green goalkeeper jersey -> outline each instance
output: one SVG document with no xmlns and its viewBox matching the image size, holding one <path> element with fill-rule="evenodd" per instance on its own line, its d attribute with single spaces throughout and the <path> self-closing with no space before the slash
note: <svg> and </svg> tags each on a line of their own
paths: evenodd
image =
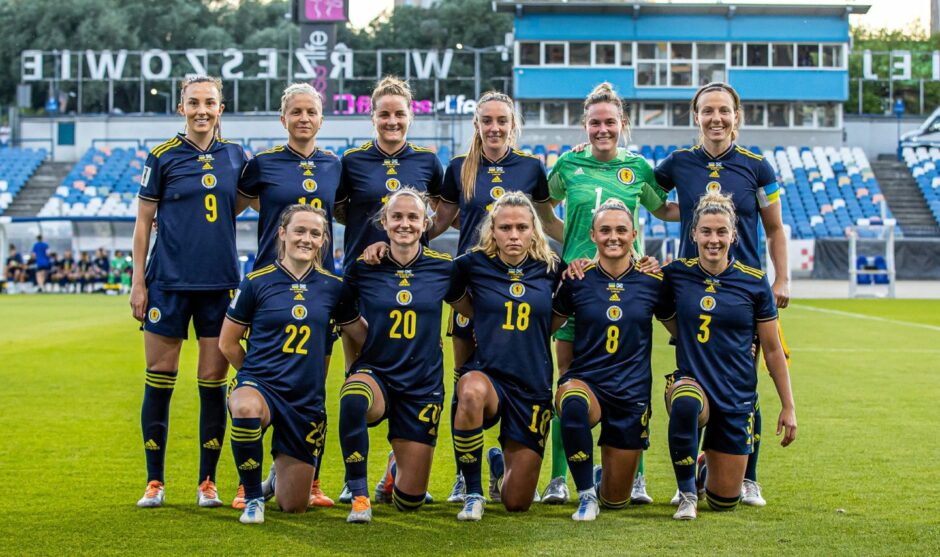
<svg viewBox="0 0 940 557">
<path fill-rule="evenodd" d="M 639 227 L 637 207 L 638 202 L 651 212 L 663 207 L 668 193 L 658 186 L 652 169 L 643 157 L 624 148 L 619 148 L 617 155 L 612 161 L 600 162 L 592 156 L 590 147 L 579 153 L 567 152 L 560 157 L 548 176 L 551 198 L 566 203 L 564 231 L 563 258 L 567 263 L 577 258 L 593 258 L 596 253 L 596 247 L 589 237 L 594 210 L 610 198 L 621 200 L 633 213 L 635 230 Z M 642 255 L 644 251 L 638 237 L 634 245 L 638 254 Z"/>
</svg>

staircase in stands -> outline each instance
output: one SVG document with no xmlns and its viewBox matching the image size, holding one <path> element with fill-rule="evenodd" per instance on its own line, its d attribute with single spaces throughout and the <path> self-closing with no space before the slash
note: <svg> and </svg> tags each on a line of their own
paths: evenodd
<svg viewBox="0 0 940 557">
<path fill-rule="evenodd" d="M 31 217 L 36 216 L 61 183 L 72 167 L 72 163 L 59 163 L 46 161 L 29 180 L 22 190 L 17 194 L 9 208 L 5 211 L 4 216 L 22 216 Z"/>
<path fill-rule="evenodd" d="M 871 167 L 881 188 L 887 203 L 906 237 L 935 237 L 940 236 L 940 230 L 933 216 L 910 171 L 905 163 L 896 159 L 894 155 L 879 155 L 877 160 L 871 162 Z"/>
</svg>

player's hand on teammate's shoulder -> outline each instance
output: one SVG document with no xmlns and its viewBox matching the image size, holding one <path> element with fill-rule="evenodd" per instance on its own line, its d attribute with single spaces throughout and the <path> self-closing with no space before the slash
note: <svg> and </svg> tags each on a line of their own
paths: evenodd
<svg viewBox="0 0 940 557">
<path fill-rule="evenodd" d="M 588 142 L 583 142 L 579 144 L 572 147 L 571 151 L 575 153 L 579 153 L 583 151 L 590 146 Z"/>
<path fill-rule="evenodd" d="M 591 263 L 591 259 L 585 258 L 580 258 L 572 261 L 567 268 L 563 271 L 562 278 L 565 279 L 571 278 L 572 279 L 582 280 L 584 277 L 584 269 Z"/>
<path fill-rule="evenodd" d="M 639 270 L 644 273 L 659 273 L 662 269 L 660 263 L 657 258 L 652 256 L 646 255 L 638 260 L 639 266 Z"/>
<path fill-rule="evenodd" d="M 389 245 L 385 242 L 377 242 L 368 246 L 363 252 L 362 256 L 365 263 L 372 265 L 376 265 L 380 263 L 382 258 L 389 252 Z"/>
<path fill-rule="evenodd" d="M 795 441 L 797 433 L 797 424 L 795 410 L 794 408 L 782 408 L 779 416 L 776 434 L 780 436 L 782 432 L 784 435 L 781 441 L 781 446 L 786 447 Z"/>
</svg>

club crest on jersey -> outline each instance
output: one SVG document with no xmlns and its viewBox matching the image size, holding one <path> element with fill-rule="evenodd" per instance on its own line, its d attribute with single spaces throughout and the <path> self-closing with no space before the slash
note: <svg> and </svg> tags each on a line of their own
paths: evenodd
<svg viewBox="0 0 940 557">
<path fill-rule="evenodd" d="M 611 321 L 619 321 L 622 316 L 622 311 L 620 307 L 616 306 L 610 306 L 607 310 L 606 314 L 608 319 Z"/>
<path fill-rule="evenodd" d="M 399 180 L 394 178 L 391 178 L 386 181 L 385 186 L 388 192 L 395 192 L 399 190 L 401 186 L 401 182 Z"/>
<path fill-rule="evenodd" d="M 720 281 L 712 277 L 705 278 L 706 287 L 705 292 L 710 293 L 716 293 L 716 286 L 720 286 Z"/>
<path fill-rule="evenodd" d="M 303 180 L 302 185 L 303 188 L 306 192 L 311 193 L 316 192 L 318 185 L 316 181 L 310 178 Z"/>
<path fill-rule="evenodd" d="M 716 301 L 714 297 L 710 296 L 704 296 L 700 302 L 700 306 L 702 310 L 712 312 L 716 305 Z"/>
<path fill-rule="evenodd" d="M 154 307 L 148 311 L 148 319 L 151 323 L 155 323 L 159 322 L 162 316 L 161 312 L 158 308 Z"/>
<path fill-rule="evenodd" d="M 311 161 L 304 160 L 299 163 L 299 168 L 304 169 L 303 176 L 313 176 L 312 170 L 316 168 L 316 165 Z"/>
<path fill-rule="evenodd" d="M 396 271 L 396 276 L 400 279 L 399 286 L 402 287 L 410 286 L 409 278 L 413 278 L 414 274 L 412 270 L 408 269 L 404 269 Z"/>
<path fill-rule="evenodd" d="M 199 156 L 198 158 L 198 162 L 202 163 L 202 170 L 213 170 L 211 163 L 215 158 L 210 154 L 206 153 Z"/>
<path fill-rule="evenodd" d="M 207 189 L 213 189 L 217 184 L 217 180 L 214 174 L 208 173 L 202 176 L 201 182 L 203 186 Z"/>
<path fill-rule="evenodd" d="M 636 179 L 635 172 L 630 168 L 622 168 L 617 172 L 617 177 L 620 182 L 625 185 L 629 185 L 635 183 Z"/>
<path fill-rule="evenodd" d="M 306 307 L 300 304 L 292 306 L 291 313 L 292 317 L 297 320 L 303 320 L 307 315 L 307 311 Z"/>
<path fill-rule="evenodd" d="M 505 193 L 505 189 L 500 186 L 494 186 L 490 191 L 490 196 L 494 201 L 500 199 Z"/>
<path fill-rule="evenodd" d="M 505 173 L 503 167 L 496 166 L 496 167 L 488 167 L 488 173 L 491 177 L 491 183 L 502 183 L 501 175 Z"/>
<path fill-rule="evenodd" d="M 516 298 L 522 297 L 525 293 L 525 287 L 521 282 L 516 282 L 510 285 L 509 291 L 512 296 Z"/>
<path fill-rule="evenodd" d="M 396 295 L 396 300 L 399 305 L 405 306 L 410 305 L 413 299 L 411 292 L 407 290 L 400 290 Z"/>
<path fill-rule="evenodd" d="M 623 284 L 618 282 L 612 282 L 607 284 L 607 289 L 610 294 L 609 301 L 621 301 L 620 294 L 624 289 Z"/>
<path fill-rule="evenodd" d="M 709 175 L 710 178 L 719 178 L 719 171 L 723 169 L 722 162 L 710 162 L 706 165 L 710 172 Z"/>
<path fill-rule="evenodd" d="M 717 193 L 721 191 L 721 184 L 716 181 L 711 181 L 707 183 L 706 188 L 707 192 L 713 193 Z"/>
<path fill-rule="evenodd" d="M 469 318 L 466 317 L 461 314 L 458 313 L 456 317 L 456 323 L 458 327 L 464 328 L 468 326 L 470 322 Z"/>
<path fill-rule="evenodd" d="M 399 162 L 395 159 L 387 159 L 382 163 L 386 168 L 386 175 L 397 175 L 396 167 L 399 166 Z M 393 189 L 389 191 L 394 191 Z"/>
</svg>

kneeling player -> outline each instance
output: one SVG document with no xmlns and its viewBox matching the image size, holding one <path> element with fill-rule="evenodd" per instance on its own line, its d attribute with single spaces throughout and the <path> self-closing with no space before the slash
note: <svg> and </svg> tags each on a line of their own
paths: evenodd
<svg viewBox="0 0 940 557">
<path fill-rule="evenodd" d="M 704 483 L 705 494 L 711 508 L 720 511 L 733 510 L 739 501 L 748 458 L 753 446 L 753 413 L 757 382 L 752 350 L 752 341 L 756 333 L 765 352 L 765 359 L 782 405 L 777 428 L 778 435 L 785 430 L 782 446 L 788 446 L 796 437 L 796 418 L 787 365 L 777 329 L 777 316 L 773 293 L 763 272 L 739 263 L 729 256 L 729 249 L 735 238 L 735 212 L 731 199 L 718 193 L 707 193 L 698 203 L 691 222 L 692 238 L 698 246 L 699 258 L 677 260 L 663 269 L 664 281 L 661 299 L 667 314 L 673 314 L 664 324 L 677 338 L 677 372 L 673 375 L 667 394 L 667 408 L 670 412 L 669 435 L 670 452 L 680 492 L 679 508 L 674 515 L 675 519 L 696 519 L 698 498 L 695 482 L 695 470 L 699 441 L 699 427 L 707 421 L 703 444 L 709 474 Z"/>
<path fill-rule="evenodd" d="M 278 233 L 279 257 L 276 262 L 248 274 L 242 282 L 228 311 L 219 342 L 222 352 L 237 371 L 228 403 L 232 418 L 232 449 L 246 497 L 246 505 L 240 520 L 244 524 L 264 522 L 264 502 L 261 485 L 263 431 L 269 424 L 274 426 L 272 449 L 278 479 L 274 493 L 281 508 L 287 512 L 303 512 L 307 509 L 311 483 L 320 459 L 325 431 L 324 394 L 324 359 L 326 332 L 332 317 L 348 334 L 344 338 L 359 342 L 365 338 L 365 326 L 353 304 L 341 301 L 342 281 L 320 267 L 320 250 L 325 241 L 327 222 L 323 211 L 310 205 L 292 205 L 282 212 Z M 250 326 L 251 330 L 246 353 L 239 341 Z"/>
<path fill-rule="evenodd" d="M 380 213 L 380 220 L 390 240 L 390 249 L 377 265 L 367 264 L 362 257 L 347 268 L 344 279 L 350 300 L 358 300 L 360 308 L 369 325 L 368 334 L 361 356 L 351 366 L 340 396 L 340 436 L 348 486 L 353 497 L 348 522 L 361 523 L 370 522 L 372 514 L 367 485 L 367 467 L 369 451 L 368 428 L 389 419 L 388 438 L 394 449 L 386 479 L 396 508 L 402 511 L 417 510 L 425 501 L 444 394 L 443 379 L 443 356 L 440 339 L 442 301 L 446 301 L 454 267 L 451 257 L 421 246 L 421 238 L 429 226 L 428 205 L 423 194 L 412 188 L 400 188 L 389 200 Z"/>
<path fill-rule="evenodd" d="M 532 503 L 552 414 L 551 386 L 552 360 L 549 345 L 550 332 L 565 322 L 561 317 L 552 318 L 551 299 L 560 274 L 558 258 L 551 251 L 531 201 L 521 192 L 510 192 L 498 199 L 481 226 L 480 241 L 472 251 L 456 259 L 455 291 L 464 295 L 454 306 L 461 314 L 472 318 L 477 347 L 472 358 L 459 371 L 453 437 L 457 464 L 466 481 L 466 500 L 457 520 L 481 520 L 484 503 L 481 481 L 481 462 L 484 443 L 482 431 L 502 421 L 499 439 L 506 455 L 494 447 L 489 453 L 491 498 L 501 500 L 508 511 L 526 511 Z"/>
<path fill-rule="evenodd" d="M 662 275 L 640 272 L 631 252 L 636 235 L 630 210 L 619 200 L 608 200 L 595 211 L 591 226 L 591 238 L 597 247 L 597 261 L 583 270 L 584 279 L 568 278 L 562 283 L 554 300 L 553 310 L 564 317 L 576 316 L 572 365 L 559 380 L 556 405 L 561 418 L 561 433 L 568 462 L 579 493 L 579 509 L 571 517 L 578 521 L 593 521 L 599 512 L 598 495 L 604 507 L 618 509 L 629 504 L 633 481 L 642 451 L 648 447 L 648 425 L 650 416 L 652 319 L 662 283 Z M 598 422 L 602 425 L 599 444 L 602 448 L 603 476 L 596 488 L 592 472 L 593 464 L 592 429 Z"/>
</svg>

